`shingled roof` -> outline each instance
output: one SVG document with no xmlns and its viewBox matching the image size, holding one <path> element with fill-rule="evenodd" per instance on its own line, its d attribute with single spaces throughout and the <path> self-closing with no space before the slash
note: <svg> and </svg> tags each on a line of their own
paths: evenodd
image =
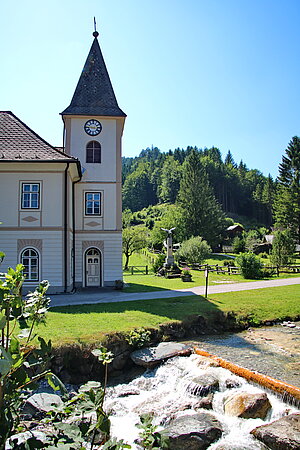
<svg viewBox="0 0 300 450">
<path fill-rule="evenodd" d="M 70 105 L 60 114 L 65 115 L 86 115 L 91 116 L 96 115 L 103 116 L 126 117 L 126 114 L 119 108 L 100 48 L 97 38 L 98 34 L 96 31 L 94 34 L 95 37 L 79 80 Z"/>
<path fill-rule="evenodd" d="M 10 111 L 0 111 L 0 161 L 51 161 L 74 162 L 78 162 L 77 159 L 69 156 L 49 144 L 38 135 Z"/>
</svg>

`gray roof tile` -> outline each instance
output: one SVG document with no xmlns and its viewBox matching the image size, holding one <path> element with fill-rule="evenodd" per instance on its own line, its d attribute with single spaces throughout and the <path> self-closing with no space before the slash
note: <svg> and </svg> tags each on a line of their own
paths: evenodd
<svg viewBox="0 0 300 450">
<path fill-rule="evenodd" d="M 64 115 L 78 115 L 126 117 L 126 114 L 119 108 L 100 48 L 97 37 L 95 37 L 86 61 L 70 104 L 61 114 Z"/>
<path fill-rule="evenodd" d="M 30 160 L 53 161 L 72 161 L 77 162 L 77 159 L 69 156 L 49 144 L 38 135 L 10 111 L 0 111 L 0 161 L 26 161 Z"/>
</svg>

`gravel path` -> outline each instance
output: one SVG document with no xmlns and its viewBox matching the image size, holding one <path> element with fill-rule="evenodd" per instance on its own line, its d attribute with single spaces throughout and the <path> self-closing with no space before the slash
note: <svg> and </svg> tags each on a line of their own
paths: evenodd
<svg viewBox="0 0 300 450">
<path fill-rule="evenodd" d="M 130 293 L 126 293 L 119 291 L 107 289 L 96 291 L 83 291 L 72 294 L 50 294 L 52 307 L 56 306 L 79 305 L 84 304 L 107 303 L 127 301 L 145 300 L 185 296 L 192 295 L 204 295 L 205 291 L 205 286 L 197 286 L 195 287 L 186 289 L 168 290 L 163 290 L 148 292 Z M 274 280 L 270 280 L 236 283 L 224 284 L 216 286 L 208 286 L 208 295 L 212 294 L 257 289 L 281 286 L 300 284 L 300 277 L 292 278 Z"/>
</svg>

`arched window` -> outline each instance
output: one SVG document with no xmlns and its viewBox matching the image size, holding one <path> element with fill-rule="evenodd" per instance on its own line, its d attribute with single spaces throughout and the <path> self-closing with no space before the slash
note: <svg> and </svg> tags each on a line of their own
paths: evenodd
<svg viewBox="0 0 300 450">
<path fill-rule="evenodd" d="M 89 163 L 101 163 L 101 146 L 99 142 L 97 141 L 89 141 L 86 147 L 86 162 Z"/>
<path fill-rule="evenodd" d="M 21 254 L 21 263 L 24 267 L 24 271 L 23 272 L 25 276 L 25 281 L 38 281 L 39 277 L 39 255 L 37 251 L 35 249 L 31 248 L 26 248 L 28 249 L 23 250 Z"/>
</svg>

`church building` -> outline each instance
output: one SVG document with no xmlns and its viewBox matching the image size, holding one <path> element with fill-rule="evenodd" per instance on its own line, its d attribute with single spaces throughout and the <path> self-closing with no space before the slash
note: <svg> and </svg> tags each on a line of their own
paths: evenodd
<svg viewBox="0 0 300 450">
<path fill-rule="evenodd" d="M 26 278 L 24 288 L 31 291 L 43 278 L 50 281 L 49 293 L 69 292 L 77 288 L 114 286 L 116 280 L 122 279 L 122 262 L 121 143 L 126 114 L 119 108 L 98 42 L 98 34 L 95 30 L 92 45 L 70 104 L 61 114 L 64 128 L 64 142 L 62 148 L 53 147 L 32 130 L 10 111 L 0 111 L 0 222 L 0 248 L 6 255 L 0 266 L 0 273 L 20 263 L 24 264 Z"/>
</svg>

